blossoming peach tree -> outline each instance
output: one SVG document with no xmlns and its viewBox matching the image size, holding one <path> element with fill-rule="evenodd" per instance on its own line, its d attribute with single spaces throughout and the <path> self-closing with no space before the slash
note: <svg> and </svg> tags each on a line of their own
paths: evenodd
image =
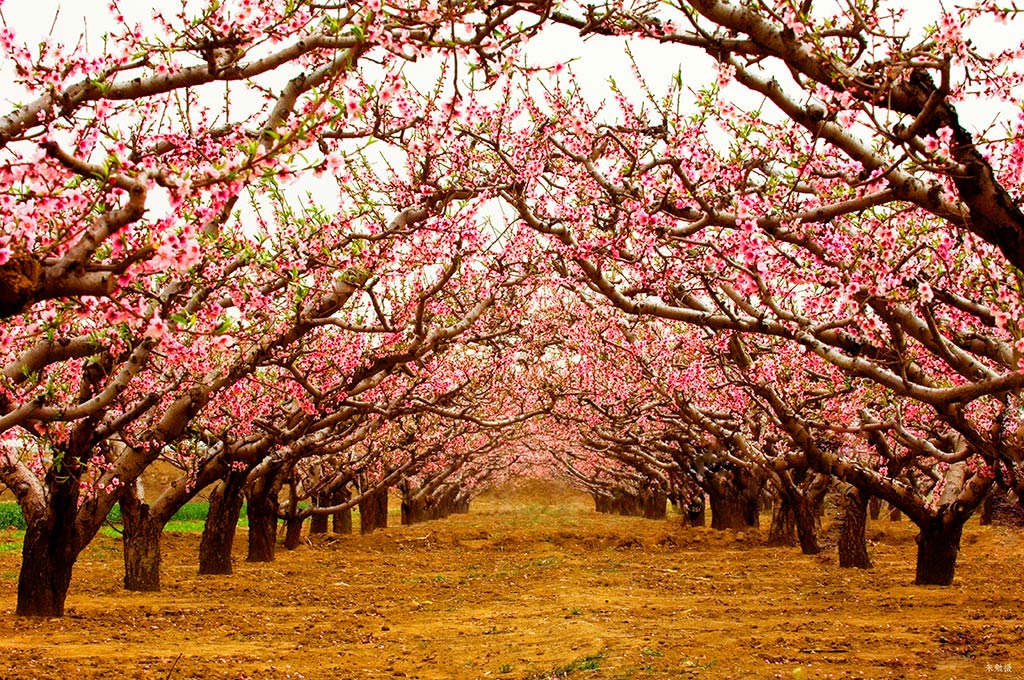
<svg viewBox="0 0 1024 680">
<path fill-rule="evenodd" d="M 681 322 L 724 336 L 760 336 L 760 350 L 739 365 L 760 375 L 745 383 L 768 408 L 777 428 L 795 441 L 821 469 L 875 493 L 881 490 L 840 458 L 822 465 L 822 440 L 805 428 L 812 414 L 797 415 L 773 387 L 804 353 L 839 371 L 824 373 L 837 389 L 843 381 L 867 381 L 882 391 L 877 411 L 839 413 L 846 427 L 892 422 L 903 444 L 945 466 L 934 512 L 916 513 L 921 529 L 918 583 L 950 583 L 961 527 L 992 481 L 1020 490 L 1021 308 L 1020 114 L 1018 108 L 1022 52 L 1019 40 L 971 42 L 981 28 L 1019 19 L 1017 11 L 989 2 L 949 11 L 936 8 L 935 23 L 915 35 L 905 11 L 888 3 L 849 1 L 836 6 L 809 2 L 736 3 L 698 0 L 670 6 L 614 4 L 553 10 L 550 20 L 586 33 L 659 45 L 659 56 L 705 54 L 718 70 L 714 80 L 694 85 L 682 69 L 663 89 L 652 86 L 637 66 L 642 97 L 614 87 L 603 107 L 594 107 L 573 84 L 571 68 L 524 115 L 514 154 L 491 141 L 492 160 L 523 180 L 503 196 L 525 223 L 547 238 L 554 256 L 580 285 L 599 291 L 622 312 Z M 978 102 L 987 103 L 994 120 L 973 115 Z"/>
<path fill-rule="evenodd" d="M 240 391 L 267 379 L 261 367 L 350 306 L 350 327 L 373 310 L 372 285 L 413 257 L 432 266 L 454 256 L 467 194 L 433 184 L 427 171 L 398 196 L 398 182 L 353 179 L 354 168 L 387 168 L 388 158 L 361 153 L 370 142 L 411 146 L 444 136 L 435 132 L 451 114 L 458 62 L 489 73 L 503 63 L 504 16 L 475 12 L 472 6 L 329 5 L 246 1 L 154 12 L 146 30 L 134 25 L 111 3 L 114 25 L 100 44 L 42 42 L 36 50 L 25 46 L 12 26 L 1 34 L 23 100 L 0 120 L 5 231 L 0 237 L 0 312 L 5 320 L 0 345 L 4 360 L 0 415 L 3 481 L 15 492 L 28 522 L 17 613 L 60 616 L 74 561 L 123 492 L 162 451 L 195 432 L 194 420 L 215 398 L 228 400 L 215 410 L 252 422 Z M 335 180 L 333 209 L 283 210 L 288 181 L 320 174 Z M 430 63 L 427 86 L 409 86 L 402 68 L 418 60 Z M 433 218 L 435 239 L 394 244 Z M 430 285 L 431 271 L 424 271 L 423 282 L 406 281 L 408 296 Z M 412 178 L 431 163 L 423 158 L 404 173 Z M 422 329 L 427 295 L 414 322 Z"/>
</svg>

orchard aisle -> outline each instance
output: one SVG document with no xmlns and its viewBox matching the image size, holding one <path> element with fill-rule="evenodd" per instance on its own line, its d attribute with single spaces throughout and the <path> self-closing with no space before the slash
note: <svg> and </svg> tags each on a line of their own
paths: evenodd
<svg viewBox="0 0 1024 680">
<path fill-rule="evenodd" d="M 470 514 L 359 537 L 320 537 L 268 564 L 245 564 L 243 533 L 235 576 L 199 578 L 194 572 L 198 534 L 167 535 L 165 589 L 157 594 L 123 593 L 118 541 L 104 538 L 87 550 L 75 574 L 68 614 L 62 621 L 13 618 L 18 554 L 0 554 L 4 616 L 0 629 L 0 678 L 502 678 L 1015 677 L 1023 673 L 1024 545 L 1020 532 L 968 525 L 957 583 L 953 588 L 913 588 L 913 525 L 883 521 L 869 526 L 875 570 L 841 571 L 828 559 L 804 557 L 797 550 L 761 548 L 758 535 L 685 528 L 675 519 L 657 521 L 596 515 L 586 497 L 558 488 L 534 484 L 477 499 Z"/>
</svg>

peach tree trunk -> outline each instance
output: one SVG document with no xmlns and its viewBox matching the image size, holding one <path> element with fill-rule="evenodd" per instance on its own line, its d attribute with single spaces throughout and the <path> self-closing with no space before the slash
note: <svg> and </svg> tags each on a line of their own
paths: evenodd
<svg viewBox="0 0 1024 680">
<path fill-rule="evenodd" d="M 820 553 L 821 549 L 819 540 L 821 513 L 823 497 L 809 497 L 802 495 L 794 504 L 794 511 L 798 540 L 803 554 L 812 555 Z"/>
<path fill-rule="evenodd" d="M 667 510 L 667 503 L 668 499 L 666 493 L 660 489 L 645 491 L 641 494 L 642 506 L 642 516 L 647 519 L 657 520 L 665 518 Z"/>
<path fill-rule="evenodd" d="M 867 569 L 873 567 L 866 546 L 865 534 L 868 512 L 869 498 L 868 494 L 854 487 L 850 486 L 843 494 L 838 543 L 839 565 L 844 568 L 858 568 Z"/>
<path fill-rule="evenodd" d="M 359 504 L 360 518 L 360 529 L 362 534 L 367 534 L 379 529 L 387 528 L 388 510 L 388 494 L 387 487 L 383 489 L 367 494 Z"/>
<path fill-rule="evenodd" d="M 152 515 L 150 506 L 140 498 L 137 489 L 134 485 L 124 491 L 119 504 L 121 511 L 123 527 L 123 555 L 125 571 L 123 584 L 126 590 L 144 592 L 155 592 L 160 590 L 161 540 L 164 524 Z"/>
<path fill-rule="evenodd" d="M 301 535 L 305 517 L 301 512 L 298 503 L 298 496 L 294 469 L 292 469 L 288 485 L 289 493 L 288 509 L 285 515 L 285 534 L 283 546 L 286 550 L 295 550 L 301 543 Z"/>
<path fill-rule="evenodd" d="M 247 496 L 247 515 L 249 527 L 247 562 L 269 562 L 274 560 L 275 554 L 279 507 L 279 494 L 282 484 L 280 477 L 280 470 L 271 470 L 251 482 Z"/>
<path fill-rule="evenodd" d="M 738 530 L 744 530 L 757 527 L 757 504 L 756 499 L 749 499 L 735 493 L 712 491 L 708 493 L 712 517 L 711 528 L 719 530 L 733 529 Z"/>
<path fill-rule="evenodd" d="M 76 525 L 76 511 L 78 496 L 77 480 L 67 479 L 50 485 L 51 495 L 49 505 L 41 513 L 26 513 L 26 529 L 22 551 L 22 562 L 18 583 L 17 601 L 15 613 L 20 616 L 56 617 L 63 616 L 74 564 L 80 551 Z"/>
<path fill-rule="evenodd" d="M 781 494 L 774 504 L 767 542 L 768 546 L 779 547 L 791 547 L 797 545 L 796 523 L 795 514 L 791 505 Z"/>
<path fill-rule="evenodd" d="M 353 530 L 352 513 L 351 508 L 334 513 L 332 516 L 332 530 L 334 534 L 351 534 Z M 339 505 L 345 503 L 351 499 L 351 492 L 347 485 L 346 485 L 332 492 L 331 505 Z"/>
<path fill-rule="evenodd" d="M 209 497 L 209 511 L 205 522 L 199 549 L 199 574 L 231 574 L 233 570 L 232 559 L 233 545 L 244 499 L 243 490 L 246 479 L 245 471 L 232 470 L 227 477 L 216 484 Z"/>
<path fill-rule="evenodd" d="M 690 499 L 684 506 L 688 525 L 695 527 L 704 527 L 706 524 L 706 498 L 703 491 Z"/>
<path fill-rule="evenodd" d="M 916 585 L 934 585 L 947 586 L 953 583 L 963 527 L 967 517 L 961 517 L 947 508 L 942 508 L 937 516 L 919 525 L 920 531 L 916 539 L 918 545 L 915 582 Z"/>
<path fill-rule="evenodd" d="M 300 515 L 293 514 L 285 519 L 286 526 L 283 547 L 288 550 L 295 550 L 301 543 L 302 528 L 306 518 Z"/>
<path fill-rule="evenodd" d="M 429 519 L 425 505 L 425 499 L 412 494 L 403 498 L 401 504 L 401 525 L 412 525 Z"/>
<path fill-rule="evenodd" d="M 311 535 L 318 534 L 326 534 L 328 530 L 328 516 L 324 514 L 314 514 L 310 519 L 310 527 L 309 532 Z M 315 506 L 320 507 L 326 507 L 330 506 L 330 499 L 329 494 L 324 493 L 314 496 L 314 502 Z"/>
</svg>

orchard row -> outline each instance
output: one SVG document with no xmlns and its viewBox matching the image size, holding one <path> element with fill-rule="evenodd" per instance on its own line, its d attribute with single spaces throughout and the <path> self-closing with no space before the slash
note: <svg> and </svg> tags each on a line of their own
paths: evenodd
<svg viewBox="0 0 1024 680">
<path fill-rule="evenodd" d="M 519 474 L 563 477 L 593 493 L 599 508 L 655 513 L 665 498 L 699 509 L 709 500 L 716 526 L 749 525 L 765 489 L 777 499 L 778 531 L 791 524 L 805 552 L 818 551 L 817 510 L 827 489 L 843 494 L 842 564 L 865 567 L 864 514 L 871 498 L 886 500 L 920 526 L 917 583 L 951 584 L 963 524 L 992 492 L 1024 499 L 1022 172 L 1019 12 L 982 0 L 967 8 L 909 16 L 894 2 L 851 0 L 820 6 L 810 1 L 563 4 L 540 2 L 290 2 L 235 0 L 132 16 L 114 0 L 104 38 L 38 39 L 14 24 L 0 31 L 19 102 L 0 121 L 0 356 L 0 479 L 18 498 L 27 523 L 17 613 L 61 616 L 75 561 L 117 503 L 123 512 L 127 588 L 158 589 L 160 533 L 173 514 L 202 490 L 212 498 L 200 570 L 229 572 L 234 526 L 247 497 L 252 559 L 272 558 L 276 522 L 326 517 L 359 505 L 369 530 L 390 488 L 400 490 L 409 522 L 462 508 L 485 486 Z M 165 488 L 141 488 L 140 477 L 160 460 L 181 471 Z M 630 76 L 590 84 L 614 62 Z"/>
</svg>

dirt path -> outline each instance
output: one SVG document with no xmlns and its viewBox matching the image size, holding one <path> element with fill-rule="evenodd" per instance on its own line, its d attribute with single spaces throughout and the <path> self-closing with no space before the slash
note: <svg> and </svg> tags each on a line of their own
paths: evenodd
<svg viewBox="0 0 1024 680">
<path fill-rule="evenodd" d="M 12 617 L 19 555 L 0 554 L 0 678 L 574 678 L 1024 678 L 1024 535 L 1008 529 L 968 526 L 955 587 L 913 588 L 914 531 L 908 523 L 875 522 L 869 529 L 876 568 L 868 572 L 837 569 L 833 557 L 804 557 L 796 550 L 759 548 L 757 536 L 681 527 L 675 519 L 661 522 L 596 515 L 584 497 L 563 493 L 554 501 L 532 489 L 529 493 L 493 495 L 474 503 L 473 514 L 360 537 L 326 537 L 266 564 L 245 564 L 243 534 L 234 577 L 199 577 L 195 574 L 197 535 L 170 535 L 165 541 L 164 592 L 153 595 L 123 592 L 119 542 L 105 538 L 89 549 L 77 567 L 67 616 L 61 620 L 25 620 Z"/>
</svg>

